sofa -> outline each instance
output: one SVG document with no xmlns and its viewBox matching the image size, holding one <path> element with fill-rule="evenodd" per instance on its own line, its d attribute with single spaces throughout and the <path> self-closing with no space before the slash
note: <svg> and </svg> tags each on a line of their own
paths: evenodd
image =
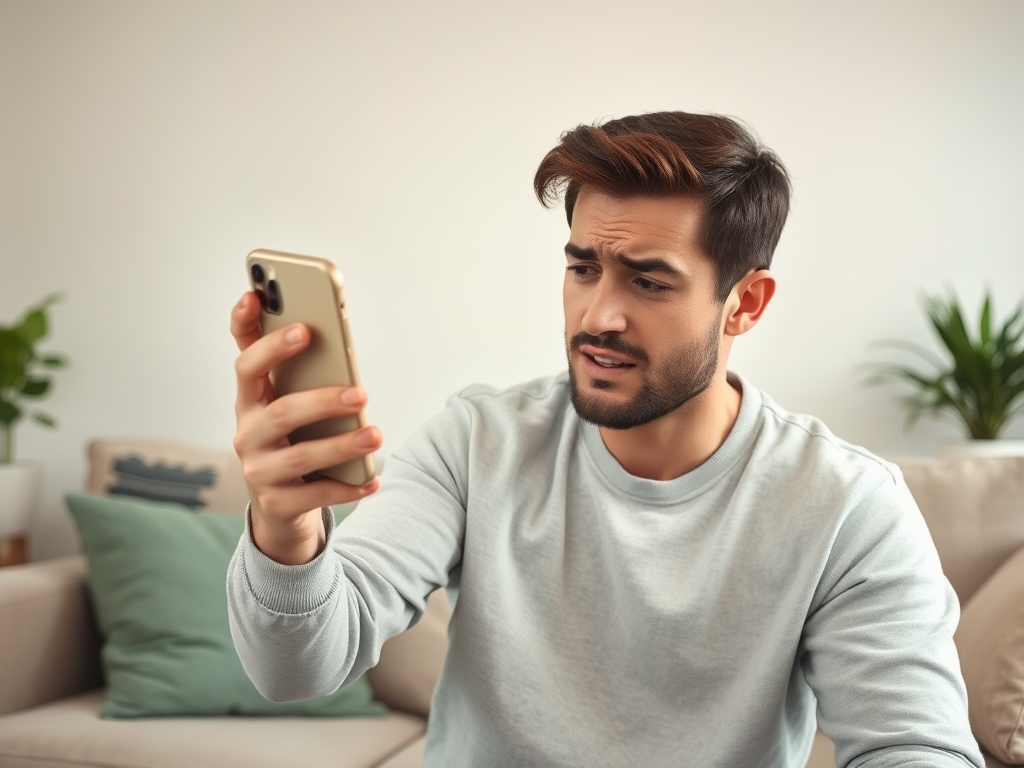
<svg viewBox="0 0 1024 768">
<path fill-rule="evenodd" d="M 88 588 L 86 558 L 78 555 L 0 569 L 0 768 L 219 766 L 331 766 L 338 768 L 412 768 L 421 762 L 431 694 L 443 661 L 451 601 L 442 589 L 434 593 L 420 622 L 385 645 L 378 665 L 366 674 L 374 697 L 389 708 L 385 716 L 349 718 L 204 716 L 111 719 L 99 717 L 105 696 L 101 638 Z M 968 688 L 972 729 L 985 750 L 989 768 L 1024 764 L 1024 489 L 1024 457 L 1005 458 L 909 459 L 897 461 L 926 519 L 947 574 L 961 602 L 963 613 L 956 640 Z M 147 478 L 159 477 L 163 496 L 202 509 L 244 509 L 245 487 L 232 452 L 153 440 L 98 440 L 90 444 L 86 489 L 91 495 L 146 493 Z M 834 767 L 833 747 L 822 733 L 817 734 L 807 768 Z"/>
</svg>

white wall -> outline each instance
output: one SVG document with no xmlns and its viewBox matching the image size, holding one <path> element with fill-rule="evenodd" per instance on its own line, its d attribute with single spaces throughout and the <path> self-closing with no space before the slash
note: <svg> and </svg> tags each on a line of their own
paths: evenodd
<svg viewBox="0 0 1024 768">
<path fill-rule="evenodd" d="M 60 496 L 82 484 L 85 440 L 97 435 L 156 435 L 228 446 L 233 432 L 233 343 L 227 331 L 228 310 L 245 288 L 244 255 L 255 247 L 268 247 L 333 257 L 345 274 L 372 416 L 392 449 L 466 382 L 511 383 L 562 369 L 560 286 L 565 225 L 561 211 L 544 211 L 533 199 L 530 180 L 540 158 L 566 128 L 605 117 L 663 109 L 722 112 L 747 120 L 788 165 L 796 187 L 793 211 L 775 258 L 781 288 L 765 320 L 734 351 L 733 364 L 787 407 L 820 415 L 839 435 L 885 454 L 927 453 L 955 428 L 929 422 L 905 435 L 891 389 L 867 390 L 858 385 L 855 366 L 871 357 L 870 339 L 897 336 L 931 343 L 915 295 L 951 284 L 973 308 L 986 284 L 993 286 L 1001 318 L 1024 297 L 1024 261 L 1020 225 L 1024 208 L 1024 4 L 1017 0 L 828 3 L 556 2 L 481 3 L 161 2 L 0 1 L 0 321 L 9 322 L 29 303 L 58 288 L 68 296 L 55 310 L 51 347 L 73 358 L 46 406 L 62 420 L 55 433 L 27 425 L 18 434 L 21 455 L 47 460 L 47 493 L 33 540 L 36 558 L 68 552 L 75 547 Z"/>
</svg>

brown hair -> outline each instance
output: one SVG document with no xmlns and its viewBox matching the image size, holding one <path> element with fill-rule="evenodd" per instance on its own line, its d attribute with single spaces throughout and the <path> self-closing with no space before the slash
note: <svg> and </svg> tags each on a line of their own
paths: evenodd
<svg viewBox="0 0 1024 768">
<path fill-rule="evenodd" d="M 736 121 L 723 116 L 673 112 L 660 112 L 614 119 L 601 125 L 582 125 L 562 135 L 559 145 L 546 154 L 535 175 L 534 189 L 544 207 L 554 206 L 563 192 L 567 219 L 571 225 L 574 206 L 581 187 L 588 186 L 616 196 L 689 194 L 700 197 L 706 206 L 701 229 L 702 246 L 716 264 L 716 295 L 723 302 L 737 281 L 753 269 L 768 269 L 788 213 L 791 188 L 788 175 L 779 158 Z"/>
</svg>

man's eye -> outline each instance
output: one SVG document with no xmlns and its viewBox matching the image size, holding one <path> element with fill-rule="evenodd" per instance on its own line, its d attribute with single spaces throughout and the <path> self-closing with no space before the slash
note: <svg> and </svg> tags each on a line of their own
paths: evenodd
<svg viewBox="0 0 1024 768">
<path fill-rule="evenodd" d="M 645 292 L 655 293 L 668 290 L 667 287 L 649 280 L 641 277 L 636 279 L 635 284 Z"/>
<path fill-rule="evenodd" d="M 592 273 L 592 267 L 584 264 L 575 264 L 567 266 L 567 271 L 574 273 L 578 277 L 586 277 Z"/>
</svg>

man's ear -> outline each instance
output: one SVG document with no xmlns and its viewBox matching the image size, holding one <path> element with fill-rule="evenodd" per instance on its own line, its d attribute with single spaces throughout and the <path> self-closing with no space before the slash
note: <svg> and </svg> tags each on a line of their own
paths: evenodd
<svg viewBox="0 0 1024 768">
<path fill-rule="evenodd" d="M 726 303 L 724 334 L 730 336 L 738 336 L 748 331 L 755 326 L 775 294 L 776 280 L 770 271 L 762 269 L 750 272 L 735 285 Z"/>
</svg>

